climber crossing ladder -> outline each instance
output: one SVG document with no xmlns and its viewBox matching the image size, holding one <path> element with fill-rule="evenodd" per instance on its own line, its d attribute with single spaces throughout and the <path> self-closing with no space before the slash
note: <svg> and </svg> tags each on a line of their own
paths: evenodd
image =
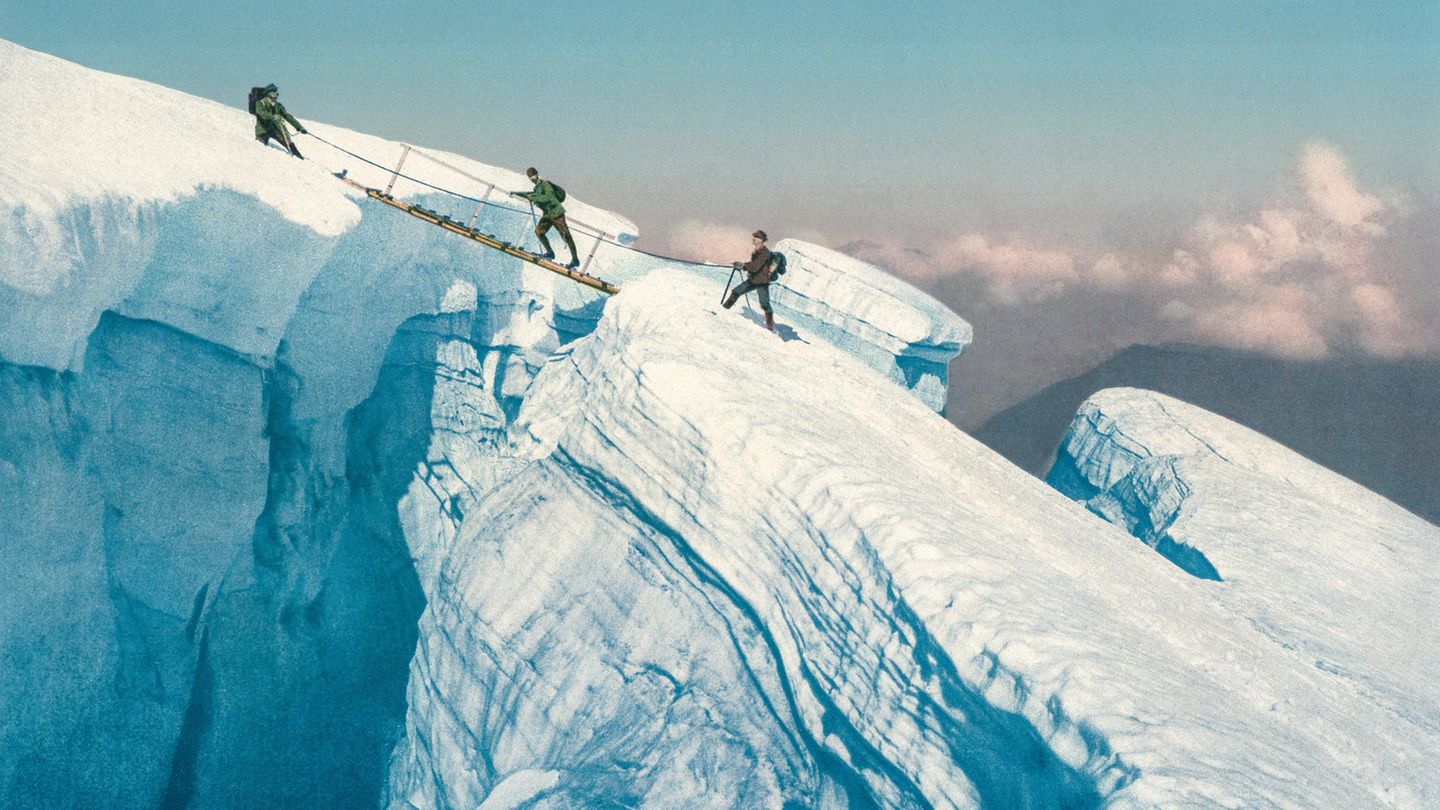
<svg viewBox="0 0 1440 810">
<path fill-rule="evenodd" d="M 568 268 L 530 253 L 493 236 L 471 228 L 444 215 L 415 204 L 403 202 L 377 189 L 364 188 L 365 193 L 371 198 L 396 208 L 417 218 L 501 252 L 528 262 L 587 286 L 608 294 L 620 292 L 618 287 L 605 281 Z"/>
<path fill-rule="evenodd" d="M 370 198 L 396 208 L 421 220 L 488 247 L 545 269 L 588 287 L 612 295 L 619 292 L 619 287 L 575 269 L 571 269 L 526 251 L 494 236 L 480 231 L 464 223 L 456 221 L 445 215 L 416 204 L 400 201 L 390 194 L 396 178 L 401 177 L 398 165 L 392 172 L 391 184 L 384 190 L 368 187 L 345 177 L 343 172 L 336 177 L 363 192 Z M 372 165 L 376 164 L 312 134 L 317 140 Z M 407 145 L 400 164 L 412 149 Z M 594 253 L 593 247 L 586 261 L 586 267 Z M 438 191 L 454 194 L 448 190 L 435 187 Z"/>
</svg>

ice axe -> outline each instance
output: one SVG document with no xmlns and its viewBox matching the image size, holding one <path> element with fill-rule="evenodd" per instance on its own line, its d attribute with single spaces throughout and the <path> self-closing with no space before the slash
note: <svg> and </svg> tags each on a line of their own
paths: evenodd
<svg viewBox="0 0 1440 810">
<path fill-rule="evenodd" d="M 278 135 L 278 139 L 285 147 L 288 152 L 293 156 L 304 160 L 303 156 L 299 154 L 298 148 L 294 145 L 292 134 L 281 125 Z"/>
<path fill-rule="evenodd" d="M 732 285 L 736 273 L 739 269 L 738 263 L 732 263 L 732 271 L 726 285 L 720 301 L 723 306 L 725 300 L 728 296 L 729 291 Z"/>
<path fill-rule="evenodd" d="M 528 208 L 532 218 L 532 228 L 538 228 L 538 218 L 535 211 L 535 207 L 533 201 L 528 198 L 521 195 L 520 192 L 506 192 L 511 198 L 523 199 L 527 202 Z M 523 234 L 519 239 L 524 240 Z"/>
</svg>

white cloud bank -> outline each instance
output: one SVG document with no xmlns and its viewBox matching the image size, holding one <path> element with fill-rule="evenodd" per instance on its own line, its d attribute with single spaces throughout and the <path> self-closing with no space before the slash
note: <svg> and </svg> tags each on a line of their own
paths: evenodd
<svg viewBox="0 0 1440 810">
<path fill-rule="evenodd" d="M 1427 228 L 1398 198 L 1362 191 L 1342 154 L 1332 145 L 1316 142 L 1303 146 L 1290 181 L 1274 201 L 1241 213 L 1213 214 L 1199 220 L 1163 260 L 1105 251 L 1097 254 L 1029 244 L 1019 237 L 995 238 L 977 234 L 957 235 L 921 253 L 871 242 L 852 246 L 853 252 L 932 288 L 962 283 L 967 295 L 984 296 L 970 305 L 1013 308 L 1015 318 L 1043 303 L 1048 318 L 1056 314 L 1057 301 L 1073 298 L 1077 307 L 1093 306 L 1098 297 L 1125 299 L 1150 314 L 1130 323 L 1133 340 L 1179 340 L 1308 359 L 1356 351 L 1387 358 L 1435 352 L 1440 343 L 1434 330 L 1423 327 L 1440 308 L 1440 287 L 1429 272 L 1438 257 L 1403 243 Z M 1084 320 L 1083 308 L 1069 315 Z"/>
<path fill-rule="evenodd" d="M 749 257 L 752 249 L 751 235 L 756 228 L 730 224 L 720 224 L 688 219 L 680 224 L 671 232 L 668 244 L 668 252 L 680 259 L 726 264 Z"/>
</svg>

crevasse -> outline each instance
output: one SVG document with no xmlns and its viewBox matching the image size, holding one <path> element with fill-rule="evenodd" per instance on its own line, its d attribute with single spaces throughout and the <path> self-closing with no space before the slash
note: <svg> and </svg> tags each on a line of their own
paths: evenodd
<svg viewBox="0 0 1440 810">
<path fill-rule="evenodd" d="M 1356 700 L 1357 685 L 1404 683 L 1398 669 L 1356 681 L 1356 637 L 1333 637 L 1322 666 L 1295 651 L 1283 617 L 1243 611 L 1200 582 L 955 431 L 939 417 L 949 359 L 969 341 L 969 326 L 928 298 L 860 263 L 813 245 L 782 241 L 793 267 L 778 298 L 782 335 L 767 334 L 745 308 L 718 310 L 723 272 L 600 246 L 591 271 L 624 287 L 612 300 L 358 198 L 329 172 L 382 186 L 387 176 L 314 148 L 304 164 L 254 144 L 243 112 L 0 43 L 0 101 L 55 124 L 44 143 L 23 130 L 0 171 L 0 575 L 1 791 L 9 804 L 104 806 L 869 806 L 1423 806 L 1436 802 L 1434 729 L 1412 719 L 1434 703 Z M 432 162 L 406 165 L 470 195 L 521 187 L 519 174 L 440 154 L 467 177 Z M 313 131 L 388 164 L 401 145 L 315 123 Z M 486 207 L 478 225 L 512 242 L 526 239 L 528 215 Z M 616 236 L 635 232 L 623 217 L 571 200 L 574 216 Z M 400 181 L 395 192 L 466 221 L 473 209 Z M 163 113 L 171 126 L 141 135 L 125 116 L 138 107 Z"/>
</svg>

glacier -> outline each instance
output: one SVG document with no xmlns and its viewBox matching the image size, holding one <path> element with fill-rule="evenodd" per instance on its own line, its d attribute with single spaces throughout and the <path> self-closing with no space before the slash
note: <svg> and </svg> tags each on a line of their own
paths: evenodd
<svg viewBox="0 0 1440 810">
<path fill-rule="evenodd" d="M 1434 760 L 1434 731 L 1353 705 L 1347 684 L 1271 643 L 1263 628 L 1243 621 L 1209 588 L 957 432 L 914 400 L 896 399 L 866 383 L 873 371 L 825 346 L 775 342 L 757 331 L 735 334 L 705 288 L 678 273 L 656 273 L 620 293 L 595 329 L 540 370 L 515 420 L 511 451 L 527 466 L 469 510 L 424 613 L 409 688 L 407 732 L 391 766 L 390 807 L 469 806 L 502 789 L 527 806 L 1157 806 L 1424 806 L 1436 789 L 1419 764 Z"/>
<path fill-rule="evenodd" d="M 1167 534 L 1211 560 L 1221 580 L 1196 578 L 1130 536 L 1139 502 L 1089 507 L 1025 474 L 943 421 L 949 362 L 973 339 L 965 320 L 880 270 L 820 246 L 783 239 L 791 268 L 775 298 L 780 334 L 763 331 L 753 310 L 717 306 L 729 270 L 627 250 L 638 232 L 625 216 L 567 199 L 591 273 L 623 287 L 612 299 L 368 201 L 333 174 L 383 188 L 392 175 L 313 143 L 304 163 L 255 143 L 243 111 L 0 42 L 0 99 L 45 127 L 21 127 L 0 162 L 0 720 L 0 795 L 11 806 L 204 807 L 868 807 L 1431 806 L 1440 801 L 1430 655 L 1397 664 L 1363 630 L 1389 601 L 1324 634 L 1318 606 L 1340 585 L 1288 576 L 1284 591 L 1241 590 L 1237 563 L 1171 524 Z M 319 136 L 427 182 L 493 201 L 526 182 L 514 171 L 308 121 Z M 468 203 L 399 178 L 393 193 L 523 245 L 529 212 Z M 1433 530 L 1336 483 L 1358 524 L 1378 514 L 1433 548 Z M 1419 551 L 1408 574 L 1387 563 L 1365 569 L 1399 599 L 1435 568 Z M 1110 451 L 1093 441 L 1074 456 L 1077 472 Z M 1302 495 L 1275 487 L 1276 510 L 1304 510 Z M 166 126 L 135 127 L 142 108 Z"/>
<path fill-rule="evenodd" d="M 433 524 L 418 524 L 408 487 L 487 487 L 486 481 L 456 481 L 447 455 L 467 451 L 429 436 L 444 420 L 491 442 L 547 356 L 593 327 L 605 303 L 599 295 L 366 202 L 332 172 L 382 187 L 391 176 L 316 145 L 305 163 L 257 145 L 242 111 L 0 43 L 0 99 L 47 125 L 18 128 L 0 164 L 0 369 L 4 382 L 0 511 L 6 594 L 0 616 L 6 660 L 0 790 L 27 803 L 96 806 L 372 803 L 382 784 L 414 644 Z M 800 243 L 781 243 L 796 254 L 789 287 L 776 301 L 784 323 L 820 330 L 938 408 L 943 403 L 947 364 L 970 334 L 964 321 L 872 268 Z M 571 198 L 571 215 L 611 240 L 579 239 L 597 274 L 620 281 L 676 264 L 720 289 L 725 275 L 714 267 L 674 263 L 619 248 L 637 230 L 627 219 Z M 523 187 L 523 175 L 444 153 L 413 151 L 405 173 L 479 197 Z M 455 414 L 432 413 L 431 383 L 449 374 L 486 392 L 485 406 Z M 386 164 L 399 161 L 405 146 L 316 122 L 314 132 Z M 478 227 L 520 243 L 530 229 L 529 213 L 488 205 L 478 212 Z M 402 179 L 393 192 L 463 217 L 473 210 Z M 876 286 L 863 317 L 844 319 L 852 300 L 828 301 Z M 135 127 L 135 109 L 165 120 L 163 127 Z"/>
<path fill-rule="evenodd" d="M 1108 389 L 1091 396 L 1078 411 L 1049 475 L 1051 483 L 1101 517 L 1122 528 L 1194 576 L 1216 581 L 1216 598 L 1240 620 L 1255 626 L 1272 644 L 1334 678 L 1352 693 L 1351 701 L 1403 720 L 1414 729 L 1399 740 L 1431 740 L 1440 723 L 1440 683 L 1432 676 L 1440 667 L 1440 593 L 1432 575 L 1440 564 L 1440 529 L 1385 499 L 1243 426 L 1165 395 L 1132 389 Z M 1395 742 L 1397 754 L 1412 743 Z"/>
</svg>

